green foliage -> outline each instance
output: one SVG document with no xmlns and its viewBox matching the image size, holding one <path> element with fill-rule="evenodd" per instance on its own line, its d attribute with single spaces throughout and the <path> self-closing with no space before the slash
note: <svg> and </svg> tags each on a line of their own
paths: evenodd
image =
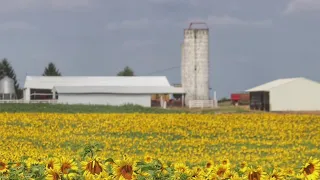
<svg viewBox="0 0 320 180">
<path fill-rule="evenodd" d="M 219 113 L 247 113 L 251 111 L 238 107 L 221 107 L 217 109 L 165 109 L 154 107 L 149 108 L 136 105 L 129 104 L 120 106 L 98 105 L 76 105 L 54 104 L 42 104 L 44 103 L 39 104 L 35 103 L 29 104 L 14 104 L 7 103 L 5 104 L 1 104 L 0 113 L 3 112 L 13 113 L 22 112 L 53 113 L 160 113 L 200 113 L 204 114 Z"/>
<path fill-rule="evenodd" d="M 182 94 L 173 94 L 173 97 L 176 99 L 181 99 L 182 98 Z"/>
<path fill-rule="evenodd" d="M 46 76 L 61 76 L 61 74 L 57 68 L 56 69 L 55 63 L 54 65 L 51 61 L 45 69 L 43 74 L 41 75 Z"/>
<path fill-rule="evenodd" d="M 123 69 L 125 70 L 120 71 L 117 75 L 118 76 L 134 76 L 134 72 L 133 71 L 130 67 L 127 66 Z"/>
<path fill-rule="evenodd" d="M 96 154 L 97 153 L 101 151 L 102 151 L 103 147 L 103 145 L 99 143 L 92 143 L 90 144 L 85 146 L 83 149 L 82 154 L 81 152 L 82 159 L 87 158 L 85 157 L 90 156 L 90 158 L 94 158 L 94 157 Z"/>
<path fill-rule="evenodd" d="M 18 180 L 37 179 L 45 179 L 46 175 L 45 172 L 45 166 L 44 166 L 40 164 L 33 164 L 29 170 L 25 162 L 18 162 L 12 163 L 12 162 L 7 164 L 11 167 L 9 173 L 1 174 L 4 176 L 0 177 L 2 179 Z M 15 166 L 16 164 L 20 164 L 19 166 Z"/>
<path fill-rule="evenodd" d="M 0 112 L 47 112 L 51 113 L 55 112 L 62 113 L 174 113 L 185 112 L 182 110 L 174 110 L 155 108 L 150 108 L 144 107 L 137 105 L 133 105 L 129 104 L 120 106 L 98 105 L 75 105 L 53 104 L 35 104 L 37 103 L 31 104 L 12 104 L 6 103 L 8 104 L 1 104 Z"/>
<path fill-rule="evenodd" d="M 0 63 L 0 81 L 5 75 L 4 68 L 1 62 Z"/>
<path fill-rule="evenodd" d="M 218 101 L 219 103 L 224 102 L 230 101 L 230 99 L 225 97 L 224 97 L 219 100 Z"/>
</svg>

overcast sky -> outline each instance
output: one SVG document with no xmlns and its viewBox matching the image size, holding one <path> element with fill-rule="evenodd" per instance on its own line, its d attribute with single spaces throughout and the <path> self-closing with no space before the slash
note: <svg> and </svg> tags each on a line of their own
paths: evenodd
<svg viewBox="0 0 320 180">
<path fill-rule="evenodd" d="M 181 65 L 181 50 L 180 45 L 183 40 L 183 29 L 188 27 L 191 21 L 204 21 L 210 26 L 210 84 L 217 92 L 218 97 L 227 96 L 232 92 L 241 91 L 277 78 L 298 77 L 306 77 L 320 82 L 320 0 L 0 0 L 0 58 L 7 58 L 12 64 L 18 77 L 19 82 L 22 86 L 26 75 L 41 75 L 46 65 L 53 61 L 64 75 L 114 75 L 127 65 L 133 68 L 137 75 L 142 75 Z M 153 74 L 153 75 L 166 75 L 171 83 L 180 83 L 180 68 Z"/>
</svg>

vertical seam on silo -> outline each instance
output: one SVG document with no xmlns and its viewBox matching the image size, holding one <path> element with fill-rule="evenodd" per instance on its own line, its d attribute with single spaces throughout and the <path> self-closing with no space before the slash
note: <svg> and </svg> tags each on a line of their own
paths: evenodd
<svg viewBox="0 0 320 180">
<path fill-rule="evenodd" d="M 194 31 L 194 72 L 195 70 L 194 77 L 194 99 L 197 100 L 197 43 L 196 45 L 197 41 L 197 34 L 196 36 L 197 31 L 196 30 L 192 30 Z"/>
</svg>

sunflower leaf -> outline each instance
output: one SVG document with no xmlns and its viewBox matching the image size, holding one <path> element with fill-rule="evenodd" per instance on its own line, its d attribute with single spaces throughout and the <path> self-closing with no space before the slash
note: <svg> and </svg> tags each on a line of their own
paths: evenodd
<svg viewBox="0 0 320 180">
<path fill-rule="evenodd" d="M 115 163 L 113 159 L 111 158 L 109 158 L 104 161 L 106 162 L 110 162 Z"/>
<path fill-rule="evenodd" d="M 153 166 L 151 165 L 144 165 L 146 166 L 142 166 L 141 169 L 143 171 L 153 171 L 157 169 Z"/>
</svg>

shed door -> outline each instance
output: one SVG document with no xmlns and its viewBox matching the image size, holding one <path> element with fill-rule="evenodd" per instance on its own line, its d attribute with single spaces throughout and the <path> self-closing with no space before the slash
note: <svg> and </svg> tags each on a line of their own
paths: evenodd
<svg viewBox="0 0 320 180">
<path fill-rule="evenodd" d="M 250 95 L 250 109 L 253 110 L 269 111 L 270 107 L 269 102 L 269 92 L 251 92 Z"/>
</svg>

